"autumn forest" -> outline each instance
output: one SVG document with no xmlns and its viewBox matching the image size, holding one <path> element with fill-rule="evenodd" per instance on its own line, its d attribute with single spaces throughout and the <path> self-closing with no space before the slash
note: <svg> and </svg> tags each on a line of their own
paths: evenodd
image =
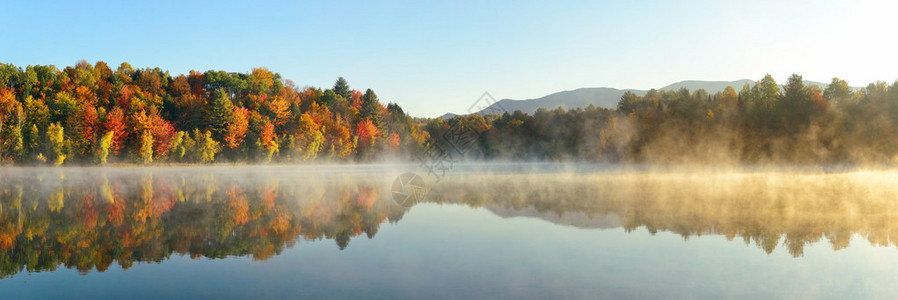
<svg viewBox="0 0 898 300">
<path fill-rule="evenodd" d="M 174 76 L 158 68 L 136 69 L 126 62 L 113 69 L 104 62 L 81 62 L 60 70 L 53 65 L 20 67 L 0 63 L 0 158 L 4 164 L 84 165 L 114 163 L 209 163 L 213 162 L 288 163 L 319 161 L 372 161 L 389 157 L 411 161 L 432 147 L 445 148 L 447 131 L 476 132 L 477 143 L 462 155 L 469 159 L 662 163 L 740 163 L 839 164 L 890 163 L 898 160 L 898 85 L 875 82 L 864 88 L 853 88 L 836 77 L 827 87 L 805 86 L 800 75 L 794 75 L 781 85 L 768 75 L 757 82 L 711 94 L 703 90 L 649 90 L 644 96 L 626 92 L 616 108 L 541 109 L 531 116 L 518 111 L 501 114 L 474 114 L 448 119 L 412 118 L 396 104 L 383 105 L 373 90 L 354 90 L 341 76 L 331 88 L 300 87 L 263 67 L 247 73 L 207 71 Z"/>
<path fill-rule="evenodd" d="M 0 65 L 0 123 L 2 127 L 2 161 L 15 163 L 84 164 L 115 162 L 151 163 L 156 162 L 206 163 L 215 161 L 282 162 L 308 161 L 318 159 L 345 160 L 365 160 L 384 153 L 403 154 L 426 143 L 427 137 L 396 104 L 383 105 L 372 90 L 362 92 L 351 89 L 341 77 L 332 89 L 299 88 L 264 68 L 257 68 L 248 74 L 219 71 L 173 76 L 159 69 L 135 69 L 125 62 L 113 70 L 102 61 L 93 65 L 83 61 L 61 70 L 53 66 L 29 66 L 23 70 L 11 65 Z"/>
</svg>

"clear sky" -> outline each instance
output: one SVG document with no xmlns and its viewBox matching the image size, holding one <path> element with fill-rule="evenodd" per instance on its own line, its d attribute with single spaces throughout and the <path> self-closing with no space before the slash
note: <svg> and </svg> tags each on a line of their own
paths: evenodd
<svg viewBox="0 0 898 300">
<path fill-rule="evenodd" d="M 898 79 L 898 6 L 891 1 L 616 1 L 282 1 L 102 1 L 82 3 L 78 1 L 0 1 L 0 61 L 21 66 L 36 64 L 73 65 L 80 59 L 105 61 L 113 68 L 125 60 L 135 67 L 160 67 L 175 74 L 212 69 L 245 72 L 262 65 L 302 86 L 330 87 L 338 76 L 344 76 L 354 89 L 372 88 L 383 102 L 396 102 L 414 116 L 437 116 L 447 112 L 463 113 L 485 90 L 500 98 L 525 99 L 582 87 L 656 88 L 681 80 L 717 80 L 758 79 L 769 73 L 781 82 L 792 73 L 802 74 L 806 80 L 827 82 L 837 76 L 858 87 L 877 80 L 891 82 Z"/>
</svg>

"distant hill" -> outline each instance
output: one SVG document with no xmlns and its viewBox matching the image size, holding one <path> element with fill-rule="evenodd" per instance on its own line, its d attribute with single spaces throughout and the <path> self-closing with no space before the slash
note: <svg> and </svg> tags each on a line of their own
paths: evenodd
<svg viewBox="0 0 898 300">
<path fill-rule="evenodd" d="M 690 80 L 677 82 L 658 89 L 661 90 L 677 90 L 683 88 L 693 91 L 700 89 L 703 89 L 710 94 L 721 92 L 728 86 L 732 86 L 735 90 L 738 93 L 745 84 L 753 85 L 755 81 L 746 79 L 731 81 L 706 81 Z M 804 80 L 803 84 L 807 86 L 815 85 L 824 90 L 828 85 L 828 83 L 823 83 Z"/>
<path fill-rule="evenodd" d="M 520 100 L 504 99 L 498 101 L 489 108 L 485 109 L 478 113 L 485 111 L 495 111 L 494 106 L 498 104 L 502 109 L 511 113 L 517 110 L 530 114 L 535 113 L 539 108 L 554 109 L 559 107 L 566 110 L 568 109 L 583 108 L 593 105 L 597 107 L 611 108 L 615 108 L 621 97 L 626 91 L 630 91 L 638 95 L 644 95 L 646 91 L 633 89 L 623 90 L 612 88 L 582 88 L 576 90 L 559 92 L 535 99 Z M 448 113 L 441 117 L 446 118 L 458 116 L 457 114 Z"/>
<path fill-rule="evenodd" d="M 449 119 L 454 118 L 460 116 L 460 115 L 452 113 L 447 113 L 439 117 L 440 118 L 445 119 Z"/>
<path fill-rule="evenodd" d="M 678 90 L 682 88 L 685 88 L 691 91 L 702 89 L 711 94 L 723 91 L 727 86 L 731 86 L 738 92 L 746 82 L 751 85 L 755 82 L 747 79 L 741 79 L 743 80 L 729 81 L 704 81 L 690 80 L 677 82 L 658 89 L 661 90 Z"/>
<path fill-rule="evenodd" d="M 523 113 L 534 114 L 539 108 L 554 109 L 560 107 L 564 109 L 586 108 L 590 105 L 603 108 L 614 109 L 622 96 L 627 90 L 639 95 L 643 95 L 648 91 L 631 89 L 602 88 L 584 88 L 568 91 L 557 92 L 540 98 L 523 100 L 503 99 L 496 103 L 510 113 L 520 109 Z M 746 82 L 751 85 L 756 81 L 745 79 L 732 81 L 708 81 L 690 80 L 677 82 L 663 87 L 657 90 L 677 90 L 681 88 L 685 88 L 691 91 L 702 89 L 711 94 L 723 91 L 727 86 L 731 86 L 738 92 Z M 824 90 L 829 84 L 804 80 L 804 85 L 815 85 Z M 460 114 L 448 113 L 440 117 L 444 119 L 456 117 Z M 485 111 L 495 111 L 494 106 L 476 113 L 481 114 Z"/>
</svg>

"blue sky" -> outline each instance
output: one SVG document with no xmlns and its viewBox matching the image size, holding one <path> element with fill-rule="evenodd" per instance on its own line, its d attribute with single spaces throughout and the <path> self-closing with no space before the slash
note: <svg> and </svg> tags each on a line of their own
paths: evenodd
<svg viewBox="0 0 898 300">
<path fill-rule="evenodd" d="M 373 88 L 382 101 L 398 103 L 414 116 L 437 116 L 447 112 L 463 112 L 486 90 L 497 98 L 527 99 L 581 87 L 656 88 L 681 80 L 714 80 L 759 79 L 767 72 L 780 82 L 794 72 L 810 80 L 827 82 L 833 77 L 840 77 L 859 87 L 876 80 L 891 82 L 898 79 L 898 54 L 896 5 L 885 1 L 814 1 L 782 3 L 778 1 L 364 1 L 279 2 L 251 1 L 179 1 L 132 3 L 128 1 L 100 1 L 84 3 L 24 1 L 3 4 L 0 20 L 0 61 L 23 66 L 34 64 L 72 65 L 82 58 L 92 62 L 102 60 L 114 66 L 126 61 L 137 67 L 160 67 L 175 74 L 212 69 L 245 72 L 262 65 L 302 86 L 330 87 L 338 76 L 344 76 L 355 89 Z"/>
</svg>

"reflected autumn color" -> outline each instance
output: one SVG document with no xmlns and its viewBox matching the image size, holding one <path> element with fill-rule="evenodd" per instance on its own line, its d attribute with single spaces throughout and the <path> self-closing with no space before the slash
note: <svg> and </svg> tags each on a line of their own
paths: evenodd
<svg viewBox="0 0 898 300">
<path fill-rule="evenodd" d="M 61 265 L 85 273 L 93 269 L 103 272 L 114 262 L 126 269 L 136 262 L 162 262 L 173 254 L 215 258 L 250 255 L 255 260 L 265 260 L 300 240 L 334 239 L 341 250 L 348 244 L 350 238 L 364 234 L 372 238 L 382 222 L 398 220 L 405 210 L 389 201 L 379 201 L 382 197 L 380 188 L 362 176 L 299 174 L 275 168 L 265 170 L 214 168 L 149 169 L 14 169 L 3 172 L 0 183 L 0 275 L 4 278 L 22 271 L 54 271 Z"/>
<path fill-rule="evenodd" d="M 343 250 L 355 236 L 373 238 L 383 222 L 398 222 L 408 209 L 390 200 L 390 172 L 381 170 L 325 171 L 311 167 L 300 169 L 285 167 L 192 167 L 188 168 L 165 168 L 7 169 L 0 173 L 0 277 L 5 278 L 21 272 L 52 271 L 62 266 L 86 273 L 91 270 L 103 271 L 114 263 L 126 269 L 136 262 L 163 262 L 173 254 L 215 258 L 250 256 L 255 260 L 266 260 L 298 242 L 328 239 Z M 895 246 L 898 232 L 897 172 L 857 172 L 830 174 L 806 172 L 623 172 L 617 171 L 579 172 L 516 170 L 512 172 L 473 172 L 450 176 L 433 186 L 424 202 L 482 207 L 502 217 L 522 216 L 540 218 L 556 224 L 589 228 L 624 228 L 627 232 L 644 226 L 649 232 L 668 231 L 689 237 L 713 234 L 746 241 L 769 253 L 783 246 L 795 257 L 803 255 L 805 245 L 827 239 L 835 251 L 848 247 L 852 236 L 859 235 L 875 245 Z"/>
</svg>

